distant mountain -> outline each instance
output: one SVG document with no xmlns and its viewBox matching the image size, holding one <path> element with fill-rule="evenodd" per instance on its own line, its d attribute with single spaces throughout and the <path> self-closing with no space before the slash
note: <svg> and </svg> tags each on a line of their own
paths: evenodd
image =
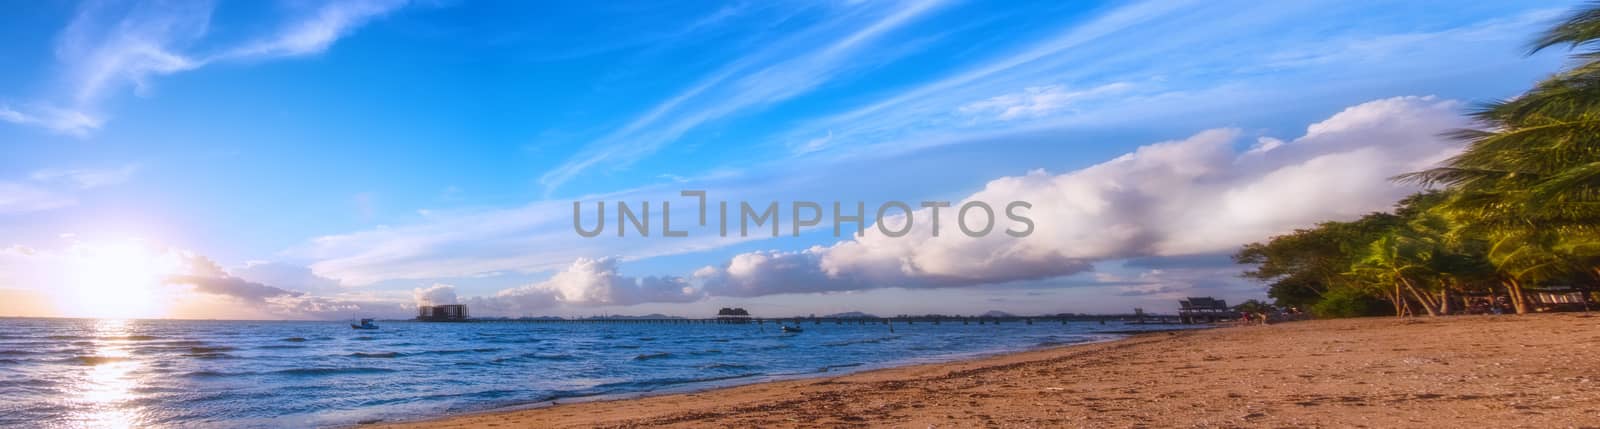
<svg viewBox="0 0 1600 429">
<path fill-rule="evenodd" d="M 986 317 L 1003 318 L 1016 317 L 1015 315 L 1002 311 L 992 310 L 983 314 L 979 317 Z"/>
<path fill-rule="evenodd" d="M 827 318 L 851 319 L 870 318 L 878 318 L 880 317 L 875 315 L 856 311 L 838 313 L 826 315 L 820 317 Z"/>
</svg>

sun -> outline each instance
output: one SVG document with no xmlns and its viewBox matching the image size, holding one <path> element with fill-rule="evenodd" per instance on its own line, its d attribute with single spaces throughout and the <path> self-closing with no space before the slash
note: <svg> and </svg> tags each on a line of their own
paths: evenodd
<svg viewBox="0 0 1600 429">
<path fill-rule="evenodd" d="M 164 252 L 154 251 L 142 242 L 132 241 L 106 244 L 81 244 L 74 246 L 64 266 L 66 283 L 58 299 L 58 309 L 65 316 L 113 319 L 160 317 L 165 309 L 165 290 L 161 286 L 175 268 L 172 258 Z"/>
</svg>

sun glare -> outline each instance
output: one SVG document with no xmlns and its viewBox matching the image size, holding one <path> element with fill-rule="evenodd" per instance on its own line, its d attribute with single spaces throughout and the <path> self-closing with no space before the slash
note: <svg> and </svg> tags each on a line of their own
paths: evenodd
<svg viewBox="0 0 1600 429">
<path fill-rule="evenodd" d="M 64 315 L 78 317 L 109 318 L 147 318 L 160 317 L 164 307 L 161 297 L 166 294 L 159 287 L 175 267 L 170 258 L 161 253 L 155 252 L 138 242 L 77 246 L 64 268 L 68 280 L 58 305 Z"/>
</svg>

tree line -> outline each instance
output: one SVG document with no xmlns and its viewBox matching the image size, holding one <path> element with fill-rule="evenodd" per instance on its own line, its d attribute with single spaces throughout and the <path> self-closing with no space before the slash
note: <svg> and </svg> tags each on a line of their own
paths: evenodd
<svg viewBox="0 0 1600 429">
<path fill-rule="evenodd" d="M 1445 134 L 1466 144 L 1462 152 L 1434 168 L 1396 176 L 1394 180 L 1423 186 L 1427 190 L 1402 199 L 1391 212 L 1372 213 L 1352 221 L 1332 221 L 1246 245 L 1233 257 L 1237 263 L 1255 265 L 1243 275 L 1267 283 L 1268 294 L 1278 306 L 1305 309 L 1320 317 L 1434 315 L 1469 311 L 1468 305 L 1484 305 L 1521 314 L 1545 309 L 1530 300 L 1531 291 L 1554 291 L 1579 298 L 1578 307 L 1589 308 L 1600 280 L 1600 182 L 1600 3 L 1589 3 L 1543 33 L 1530 46 L 1529 54 L 1552 48 L 1570 49 L 1571 64 L 1514 98 L 1481 104 L 1468 114 L 1475 125 Z"/>
</svg>

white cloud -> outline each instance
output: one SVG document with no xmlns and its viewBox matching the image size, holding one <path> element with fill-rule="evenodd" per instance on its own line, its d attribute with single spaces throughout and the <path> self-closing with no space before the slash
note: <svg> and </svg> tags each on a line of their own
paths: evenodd
<svg viewBox="0 0 1600 429">
<path fill-rule="evenodd" d="M 210 25 L 211 4 L 207 2 L 174 3 L 170 4 L 152 3 L 119 4 L 108 2 L 86 2 L 57 38 L 55 53 L 58 60 L 67 66 L 67 77 L 75 85 L 73 99 L 77 106 L 90 106 L 106 92 L 121 84 L 131 84 L 141 91 L 147 90 L 149 77 L 174 73 L 199 67 L 203 62 L 177 52 L 202 38 Z"/>
<path fill-rule="evenodd" d="M 281 262 L 261 261 L 250 261 L 244 265 L 228 269 L 227 274 L 253 282 L 273 285 L 298 292 L 315 293 L 341 293 L 345 291 L 342 285 L 336 280 L 316 275 L 310 268 L 302 265 Z"/>
<path fill-rule="evenodd" d="M 694 200 L 679 196 L 679 189 L 693 189 L 693 185 L 673 184 L 581 198 L 584 203 L 584 219 L 594 219 L 594 201 L 607 201 L 607 228 L 604 235 L 584 239 L 573 231 L 572 201 L 544 201 L 507 209 L 456 211 L 431 210 L 423 222 L 319 237 L 289 252 L 294 256 L 317 261 L 310 266 L 318 275 L 338 280 L 350 286 L 364 286 L 388 280 L 432 280 L 479 276 L 490 273 L 533 273 L 566 269 L 576 257 L 596 259 L 618 255 L 635 259 L 712 249 L 743 240 L 736 237 L 718 237 L 715 229 L 694 228 Z M 630 232 L 628 237 L 616 237 L 616 201 L 652 201 L 654 235 L 646 238 Z M 674 229 L 691 231 L 689 237 L 666 239 L 660 236 L 661 201 L 672 201 Z M 736 198 L 725 192 L 721 197 Z"/>
<path fill-rule="evenodd" d="M 29 212 L 49 210 L 76 205 L 78 201 L 74 193 L 89 189 L 118 184 L 126 181 L 134 174 L 138 167 L 134 164 L 121 167 L 108 169 L 45 169 L 36 171 L 29 176 L 29 180 L 20 182 L 0 181 L 0 214 Z"/>
<path fill-rule="evenodd" d="M 30 174 L 30 179 L 40 182 L 63 182 L 68 183 L 80 189 L 89 189 L 119 184 L 126 182 L 138 171 L 139 165 L 130 164 L 119 167 L 111 168 L 52 169 L 46 169 L 38 170 Z"/>
<path fill-rule="evenodd" d="M 103 120 L 83 112 L 49 107 L 37 107 L 30 109 L 26 112 L 5 106 L 0 106 L 0 120 L 20 125 L 39 126 L 59 133 L 82 137 L 101 126 Z"/>
<path fill-rule="evenodd" d="M 1460 150 L 1458 143 L 1438 136 L 1439 132 L 1464 125 L 1453 102 L 1424 97 L 1397 97 L 1356 105 L 1308 128 L 1305 135 L 1292 141 L 1242 152 L 1236 150 L 1239 131 L 1228 129 L 1207 130 L 1186 139 L 1153 144 L 1095 166 L 1058 175 L 1035 171 L 1023 176 L 998 178 L 964 201 L 984 201 L 997 208 L 1011 201 L 1028 201 L 1034 206 L 1027 212 L 1038 227 L 1031 236 L 1019 239 L 996 233 L 978 239 L 952 233 L 950 208 L 941 216 L 943 235 L 932 237 L 926 208 L 914 214 L 912 233 L 891 239 L 870 228 L 863 238 L 797 252 L 754 252 L 735 256 L 725 265 L 702 268 L 694 275 L 712 295 L 751 296 L 792 292 L 817 292 L 888 287 L 944 287 L 977 285 L 1060 276 L 1089 270 L 1092 262 L 1133 257 L 1190 255 L 1231 251 L 1242 244 L 1325 220 L 1351 218 L 1387 207 L 1416 188 L 1388 181 L 1391 176 L 1431 165 Z"/>
<path fill-rule="evenodd" d="M 76 204 L 76 200 L 70 197 L 52 191 L 28 184 L 5 182 L 0 182 L 0 214 L 29 212 L 46 210 L 70 206 Z"/>
<path fill-rule="evenodd" d="M 619 129 L 592 142 L 568 160 L 539 178 L 548 193 L 583 172 L 602 164 L 626 165 L 652 153 L 705 123 L 780 102 L 811 91 L 844 71 L 861 65 L 854 56 L 877 54 L 864 48 L 888 33 L 911 22 L 942 5 L 940 0 L 923 0 L 904 3 L 889 4 L 874 17 L 853 29 L 846 28 L 859 13 L 846 14 L 843 19 L 827 21 L 777 42 L 761 44 L 766 48 L 724 66 L 687 89 L 660 103 Z"/>
<path fill-rule="evenodd" d="M 220 58 L 266 58 L 299 56 L 317 54 L 325 51 L 338 39 L 347 35 L 356 28 L 371 20 L 391 12 L 407 4 L 408 0 L 354 0 L 328 3 L 307 18 L 292 24 L 272 38 L 246 45 L 223 54 Z"/>
<path fill-rule="evenodd" d="M 553 292 L 558 301 L 569 304 L 586 305 L 631 305 L 650 302 L 690 302 L 700 299 L 701 294 L 683 279 L 676 277 L 658 277 L 652 276 L 639 278 L 624 276 L 619 273 L 617 260 L 613 258 L 579 258 L 567 269 L 556 274 L 550 279 L 534 287 Z"/>
<path fill-rule="evenodd" d="M 899 155 L 933 146 L 988 140 L 995 135 L 1136 128 L 1208 117 L 1255 117 L 1260 105 L 1304 103 L 1306 99 L 1340 100 L 1391 95 L 1396 84 L 1439 92 L 1441 83 L 1461 80 L 1466 72 L 1482 78 L 1493 78 L 1496 70 L 1539 70 L 1520 54 L 1527 34 L 1538 31 L 1551 15 L 1551 9 L 1506 11 L 1471 22 L 1437 26 L 1348 26 L 1349 19 L 1392 13 L 1350 2 L 1282 2 L 1254 5 L 1242 14 L 1238 3 L 1160 1 L 1123 4 L 1080 20 L 1070 20 L 1059 32 L 1012 47 L 997 46 L 996 54 L 940 77 L 833 114 L 809 120 L 774 136 L 787 143 L 795 156 L 841 159 Z M 1094 88 L 1119 82 L 1132 83 L 1107 97 L 1083 97 L 1043 114 L 1030 110 L 1028 88 Z M 822 148 L 799 144 L 831 130 L 833 137 Z M 1314 61 L 1283 61 L 1286 53 L 1324 58 Z"/>
<path fill-rule="evenodd" d="M 445 305 L 454 304 L 458 303 L 455 287 L 452 285 L 436 283 L 427 288 L 419 288 L 413 289 L 412 294 L 415 305 L 420 306 Z"/>
<path fill-rule="evenodd" d="M 532 315 L 563 306 L 626 306 L 647 303 L 675 303 L 692 302 L 703 298 L 704 294 L 680 277 L 632 277 L 621 275 L 615 258 L 579 258 L 569 266 L 543 281 L 501 290 L 492 295 L 458 299 L 454 285 L 435 284 L 427 288 L 418 288 L 411 291 L 416 305 L 431 305 L 449 303 L 465 303 L 476 316 L 521 316 Z"/>
<path fill-rule="evenodd" d="M 89 242 L 71 236 L 65 246 L 38 248 L 16 245 L 0 249 L 0 288 L 48 303 L 54 303 L 59 309 L 55 316 L 105 316 L 81 313 L 86 295 L 121 297 L 134 302 L 125 302 L 127 309 L 154 308 L 158 313 L 128 315 L 144 317 L 215 318 L 266 318 L 319 319 L 362 317 L 403 317 L 410 314 L 408 303 L 399 298 L 376 295 L 318 295 L 234 275 L 213 260 L 196 252 L 139 241 Z M 33 310 L 17 307 L 20 303 L 0 302 L 0 314 L 38 314 Z M 279 272 L 294 271 L 279 268 Z"/>
<path fill-rule="evenodd" d="M 59 133 L 81 136 L 101 127 L 105 120 L 97 111 L 103 99 L 130 85 L 137 94 L 149 94 L 153 78 L 201 68 L 215 62 L 302 56 L 320 53 L 361 25 L 406 4 L 404 0 L 334 1 L 303 17 L 291 18 L 282 33 L 246 45 L 220 49 L 209 55 L 194 47 L 205 43 L 211 26 L 212 2 L 84 2 L 68 24 L 57 34 L 54 54 L 63 67 L 59 77 L 71 93 L 33 103 L 27 109 L 0 105 L 0 120 L 22 125 L 40 126 Z"/>
<path fill-rule="evenodd" d="M 964 105 L 957 111 L 972 116 L 990 116 L 1001 121 L 1047 116 L 1067 108 L 1077 100 L 1119 92 L 1131 88 L 1131 84 L 1118 82 L 1103 85 L 1085 90 L 1071 91 L 1060 85 L 1030 87 L 1018 92 L 993 97 Z"/>
</svg>

